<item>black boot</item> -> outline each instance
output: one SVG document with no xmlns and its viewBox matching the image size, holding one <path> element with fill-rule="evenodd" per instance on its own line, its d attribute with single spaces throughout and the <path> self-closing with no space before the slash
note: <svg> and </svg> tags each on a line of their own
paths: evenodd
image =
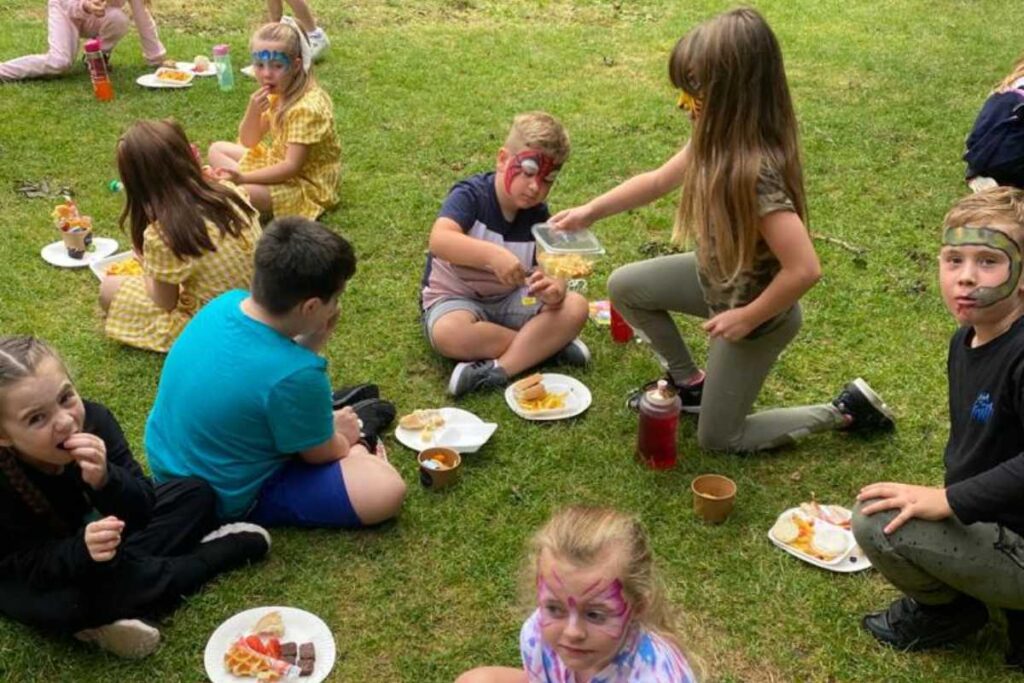
<svg viewBox="0 0 1024 683">
<path fill-rule="evenodd" d="M 905 597 L 893 602 L 887 610 L 865 616 L 862 620 L 862 626 L 880 642 L 905 651 L 913 651 L 943 646 L 972 634 L 979 630 L 988 621 L 988 611 L 984 603 L 965 595 L 961 595 L 951 603 L 935 606 L 924 605 L 909 597 Z"/>
<path fill-rule="evenodd" d="M 1005 609 L 1004 613 L 1007 621 L 1007 632 L 1009 644 L 1005 660 L 1008 667 L 1024 672 L 1024 611 Z"/>
</svg>

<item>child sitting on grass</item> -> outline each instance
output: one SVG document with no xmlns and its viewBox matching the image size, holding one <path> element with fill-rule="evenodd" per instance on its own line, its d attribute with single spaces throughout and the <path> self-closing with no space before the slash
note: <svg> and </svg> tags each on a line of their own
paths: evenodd
<svg viewBox="0 0 1024 683">
<path fill-rule="evenodd" d="M 972 190 L 977 191 L 998 185 L 1008 185 L 1024 188 L 1024 55 L 1016 63 L 1011 71 L 989 95 L 977 117 L 967 138 L 964 159 L 967 163 L 966 180 Z"/>
<path fill-rule="evenodd" d="M 455 683 L 691 683 L 697 680 L 680 647 L 674 616 L 656 572 L 647 533 L 636 518 L 609 508 L 571 507 L 558 512 L 533 538 L 527 567 L 536 590 L 536 609 L 521 628 L 520 645 L 523 668 L 482 667 L 463 674 Z"/>
<path fill-rule="evenodd" d="M 80 398 L 57 352 L 34 337 L 0 337 L 0 529 L 4 540 L 0 547 L 0 610 L 5 616 L 53 634 L 67 634 L 123 657 L 138 658 L 152 653 L 159 645 L 160 631 L 142 619 L 156 618 L 220 573 L 261 558 L 270 550 L 270 536 L 254 524 L 231 524 L 216 530 L 215 496 L 208 484 L 196 479 L 174 479 L 154 487 L 134 458 L 117 420 L 106 407 Z"/>
<path fill-rule="evenodd" d="M 121 216 L 122 227 L 127 223 L 135 253 L 142 264 L 143 275 L 104 277 L 100 289 L 100 304 L 106 312 L 105 333 L 115 341 L 139 348 L 165 353 L 197 310 L 218 295 L 231 289 L 248 287 L 253 273 L 253 251 L 262 231 L 257 213 L 236 186 L 205 177 L 181 126 L 173 121 L 138 121 L 120 138 L 117 148 L 118 170 L 125 189 L 126 204 Z"/>
<path fill-rule="evenodd" d="M 860 490 L 853 522 L 853 534 L 871 562 L 904 596 L 892 603 L 887 610 L 864 617 L 861 625 L 876 639 L 899 650 L 915 650 L 942 646 L 978 631 L 989 619 L 987 605 L 1005 610 L 1009 628 L 1008 665 L 1024 670 L 1024 485 L 1024 284 L 1021 279 L 1024 238 L 1024 190 L 1001 186 L 961 199 L 946 216 L 939 260 L 939 282 L 943 301 L 959 325 L 949 345 L 948 361 L 950 432 L 944 455 L 945 479 L 943 486 L 924 486 L 890 482 L 873 483 Z"/>
<path fill-rule="evenodd" d="M 395 417 L 392 404 L 373 398 L 333 411 L 325 359 L 318 355 L 333 334 L 339 317 L 339 299 L 357 264 L 349 242 L 321 225 L 296 216 L 271 222 L 257 246 L 252 291 L 235 290 L 216 298 L 195 316 L 169 352 L 146 428 L 145 442 L 151 469 L 158 480 L 186 476 L 198 477 L 210 483 L 218 494 L 220 515 L 226 519 L 248 518 L 261 524 L 353 528 L 379 523 L 396 515 L 405 495 L 405 484 L 377 446 L 376 437 Z"/>
<path fill-rule="evenodd" d="M 548 276 L 536 268 L 536 245 L 530 228 L 547 220 L 550 214 L 544 201 L 570 151 L 568 136 L 558 120 L 546 113 L 534 112 L 516 116 L 504 145 L 499 150 L 495 172 L 477 174 L 453 186 L 430 232 L 428 260 L 422 282 L 421 304 L 424 330 L 433 348 L 446 357 L 459 361 L 451 375 L 447 390 L 456 397 L 471 391 L 508 384 L 510 378 L 554 356 L 558 361 L 583 367 L 590 359 L 589 349 L 577 338 L 588 317 L 588 303 L 581 295 L 566 291 L 566 281 Z"/>
<path fill-rule="evenodd" d="M 337 203 L 341 149 L 334 127 L 333 103 L 326 92 L 320 88 L 311 72 L 312 60 L 309 43 L 303 31 L 291 22 L 268 23 L 256 31 L 251 40 L 252 64 L 260 86 L 251 96 L 239 130 L 238 139 L 241 144 L 223 141 L 212 143 L 209 152 L 209 162 L 219 176 L 246 187 L 253 205 L 263 213 L 277 217 L 298 216 L 314 219 Z"/>
</svg>

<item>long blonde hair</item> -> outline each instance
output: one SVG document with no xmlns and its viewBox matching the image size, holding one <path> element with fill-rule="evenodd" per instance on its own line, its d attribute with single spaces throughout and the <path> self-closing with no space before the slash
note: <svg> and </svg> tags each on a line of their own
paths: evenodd
<svg viewBox="0 0 1024 683">
<path fill-rule="evenodd" d="M 291 107 L 299 101 L 316 82 L 311 69 L 307 72 L 303 65 L 300 28 L 281 22 L 273 22 L 261 26 L 253 35 L 250 42 L 251 51 L 257 41 L 272 42 L 282 44 L 285 48 L 284 52 L 293 58 L 293 62 L 290 71 L 292 79 L 283 93 L 279 97 L 272 124 L 275 129 L 279 130 L 283 128 L 286 114 Z"/>
<path fill-rule="evenodd" d="M 63 362 L 56 351 L 44 342 L 31 336 L 0 336 L 0 404 L 2 404 L 3 392 L 20 381 L 33 376 L 41 363 L 49 358 L 55 360 L 64 368 Z M 45 519 L 51 530 L 64 536 L 69 531 L 46 497 L 31 481 L 26 474 L 14 447 L 0 447 L 0 475 L 6 478 L 11 487 L 33 513 Z"/>
<path fill-rule="evenodd" d="M 1000 93 L 1005 92 L 1011 89 L 1012 84 L 1017 80 L 1024 77 L 1024 53 L 1018 59 L 1011 71 L 995 88 L 993 92 Z"/>
<path fill-rule="evenodd" d="M 785 73 L 781 49 L 774 34 L 762 16 L 753 9 L 743 8 L 724 13 L 695 27 L 675 44 L 668 65 L 671 83 L 702 102 L 689 143 L 689 161 L 685 168 L 673 239 L 677 241 L 696 237 L 699 258 L 704 267 L 717 263 L 710 276 L 729 283 L 752 264 L 760 240 L 757 183 L 766 168 L 778 173 L 798 215 L 806 222 L 806 206 L 796 120 Z"/>
<path fill-rule="evenodd" d="M 621 558 L 623 592 L 632 607 L 634 620 L 650 631 L 670 642 L 682 651 L 675 614 L 667 600 L 664 587 L 655 570 L 653 555 L 646 531 L 637 518 L 608 507 L 570 506 L 557 512 L 531 539 L 525 572 L 535 587 L 539 557 L 546 552 L 554 557 L 578 567 L 584 567 L 600 561 L 609 551 Z"/>
</svg>

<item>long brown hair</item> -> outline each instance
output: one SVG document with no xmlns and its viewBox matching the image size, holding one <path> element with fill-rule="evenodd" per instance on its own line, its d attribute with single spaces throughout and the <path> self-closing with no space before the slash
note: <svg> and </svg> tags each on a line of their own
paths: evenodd
<svg viewBox="0 0 1024 683">
<path fill-rule="evenodd" d="M 289 72 L 293 77 L 277 101 L 276 110 L 273 115 L 272 126 L 279 130 L 283 128 L 287 111 L 305 95 L 310 88 L 317 84 L 311 70 L 307 72 L 304 68 L 302 57 L 300 28 L 286 23 L 276 22 L 263 25 L 253 34 L 250 43 L 251 50 L 257 41 L 277 43 L 284 47 L 283 52 L 293 57 L 293 64 Z"/>
<path fill-rule="evenodd" d="M 56 360 L 63 368 L 63 363 L 57 353 L 45 343 L 33 337 L 27 336 L 0 336 L 0 402 L 4 391 L 21 380 L 33 376 L 41 363 L 47 359 Z M 17 493 L 28 508 L 38 516 L 45 518 L 51 530 L 61 535 L 67 533 L 67 528 L 43 493 L 29 480 L 14 447 L 0 447 L 0 474 L 7 479 L 12 489 Z"/>
<path fill-rule="evenodd" d="M 258 215 L 255 209 L 236 191 L 220 183 L 207 180 L 191 151 L 189 142 L 181 126 L 175 120 L 139 120 L 123 134 L 117 145 L 117 162 L 127 201 L 119 220 L 123 230 L 127 220 L 133 246 L 142 253 L 145 229 L 152 222 L 158 222 L 162 239 L 179 259 L 190 256 L 199 257 L 205 252 L 215 251 L 215 246 L 207 231 L 206 220 L 210 221 L 224 234 L 239 237 L 245 229 Z"/>
<path fill-rule="evenodd" d="M 760 238 L 757 182 L 766 167 L 779 174 L 799 217 L 806 221 L 806 206 L 796 120 L 785 73 L 781 50 L 775 35 L 759 12 L 743 7 L 718 16 L 694 28 L 675 44 L 668 65 L 671 82 L 701 102 L 700 114 L 696 117 L 689 145 L 690 158 L 684 173 L 673 239 L 697 237 L 699 259 L 704 266 L 717 261 L 718 271 L 709 274 L 725 283 L 733 280 L 752 264 Z"/>
</svg>

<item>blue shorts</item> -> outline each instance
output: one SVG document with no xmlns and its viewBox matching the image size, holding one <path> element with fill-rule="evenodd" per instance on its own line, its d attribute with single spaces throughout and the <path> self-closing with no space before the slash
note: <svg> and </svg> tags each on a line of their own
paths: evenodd
<svg viewBox="0 0 1024 683">
<path fill-rule="evenodd" d="M 346 488 L 342 471 L 338 462 L 311 464 L 293 459 L 263 485 L 257 502 L 249 516 L 249 520 L 264 526 L 284 526 L 357 529 L 364 526 L 353 508 Z"/>
</svg>

